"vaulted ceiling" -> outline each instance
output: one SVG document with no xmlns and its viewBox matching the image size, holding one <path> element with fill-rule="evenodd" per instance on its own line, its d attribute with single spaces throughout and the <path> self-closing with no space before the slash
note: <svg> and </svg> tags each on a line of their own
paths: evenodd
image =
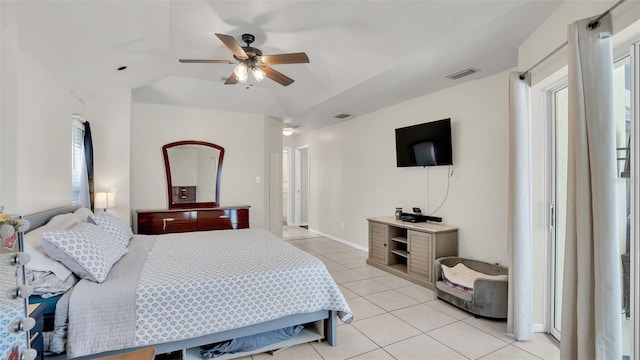
<svg viewBox="0 0 640 360">
<path fill-rule="evenodd" d="M 100 97 L 112 89 L 132 89 L 134 101 L 261 114 L 285 118 L 305 131 L 338 122 L 334 115 L 344 113 L 357 116 L 444 88 L 511 68 L 517 64 L 517 48 L 527 37 L 559 4 L 558 0 L 380 1 L 310 1 L 306 0 L 260 1 L 143 0 L 18 1 L 18 45 L 82 98 Z M 294 79 L 292 86 L 284 87 L 268 79 L 250 84 L 223 85 L 235 66 L 230 64 L 181 64 L 178 58 L 234 60 L 228 48 L 216 37 L 215 33 L 233 35 L 242 46 L 241 37 L 244 32 L 255 35 L 253 46 L 259 48 L 265 55 L 305 51 L 311 60 L 308 64 L 272 65 L 275 69 Z M 457 80 L 452 80 L 444 76 L 468 67 L 479 69 L 479 73 Z M 123 72 L 115 70 L 121 66 L 128 66 Z"/>
</svg>

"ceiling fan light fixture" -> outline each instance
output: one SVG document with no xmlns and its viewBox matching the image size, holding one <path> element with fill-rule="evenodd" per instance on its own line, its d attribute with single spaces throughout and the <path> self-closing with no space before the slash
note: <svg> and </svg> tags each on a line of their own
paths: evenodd
<svg viewBox="0 0 640 360">
<path fill-rule="evenodd" d="M 235 74 L 239 79 L 247 76 L 248 72 L 248 68 L 246 64 L 244 62 L 240 62 L 233 70 Z"/>
<path fill-rule="evenodd" d="M 265 77 L 266 75 L 264 71 L 259 67 L 253 67 L 252 70 L 253 77 L 257 80 L 255 81 L 262 81 Z"/>
<path fill-rule="evenodd" d="M 282 132 L 284 136 L 289 136 L 293 134 L 293 129 L 287 126 L 284 126 Z"/>
</svg>

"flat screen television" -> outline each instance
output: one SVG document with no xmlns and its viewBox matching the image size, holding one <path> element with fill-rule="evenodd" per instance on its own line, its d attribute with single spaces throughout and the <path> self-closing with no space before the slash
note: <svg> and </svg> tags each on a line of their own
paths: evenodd
<svg viewBox="0 0 640 360">
<path fill-rule="evenodd" d="M 436 121 L 395 129 L 396 143 L 396 153 L 397 167 L 426 166 L 453 165 L 452 158 L 451 123 L 449 118 Z"/>
</svg>

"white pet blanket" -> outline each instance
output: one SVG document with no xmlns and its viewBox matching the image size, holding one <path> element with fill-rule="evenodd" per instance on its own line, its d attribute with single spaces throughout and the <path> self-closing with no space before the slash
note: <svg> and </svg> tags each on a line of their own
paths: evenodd
<svg viewBox="0 0 640 360">
<path fill-rule="evenodd" d="M 455 286 L 461 287 L 469 291 L 473 291 L 474 284 L 475 280 L 480 278 L 494 280 L 507 280 L 508 275 L 490 275 L 479 272 L 469 268 L 462 263 L 459 263 L 452 267 L 441 264 L 444 277 Z"/>
</svg>

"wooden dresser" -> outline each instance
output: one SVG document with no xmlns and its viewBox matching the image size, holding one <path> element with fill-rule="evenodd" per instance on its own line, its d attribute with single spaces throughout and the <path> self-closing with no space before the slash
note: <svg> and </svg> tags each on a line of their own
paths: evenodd
<svg viewBox="0 0 640 360">
<path fill-rule="evenodd" d="M 215 230 L 238 229 L 249 228 L 249 206 L 237 206 L 210 208 L 159 210 L 137 210 L 137 232 L 140 234 L 160 234 L 199 231 Z"/>
</svg>

